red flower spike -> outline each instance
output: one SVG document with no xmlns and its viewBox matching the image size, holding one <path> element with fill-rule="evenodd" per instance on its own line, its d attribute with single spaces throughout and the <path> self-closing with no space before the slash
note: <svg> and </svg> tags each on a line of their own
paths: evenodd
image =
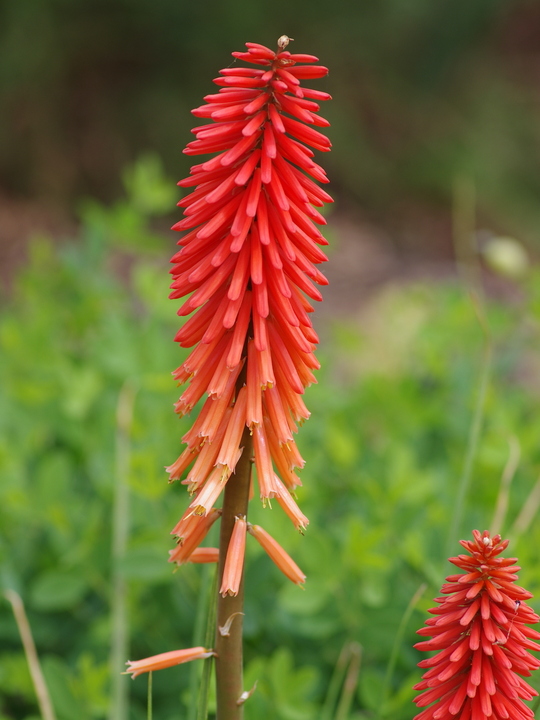
<svg viewBox="0 0 540 720">
<path fill-rule="evenodd" d="M 294 470 L 304 465 L 292 437 L 309 413 L 301 397 L 306 387 L 316 381 L 312 371 L 320 366 L 312 353 L 318 340 L 308 315 L 313 309 L 304 294 L 318 301 L 322 297 L 315 285 L 325 285 L 328 281 L 315 265 L 328 259 L 318 246 L 328 244 L 317 226 L 327 223 L 316 209 L 333 200 L 316 182 L 328 182 L 323 169 L 313 159 L 317 151 L 328 152 L 332 144 L 321 131 L 330 123 L 318 115 L 320 101 L 331 99 L 327 93 L 302 87 L 305 80 L 324 77 L 328 71 L 311 55 L 287 52 L 288 37 L 279 38 L 277 52 L 256 43 L 246 43 L 247 51 L 232 53 L 239 62 L 219 72 L 214 81 L 220 91 L 205 96 L 205 104 L 192 111 L 197 118 L 204 118 L 184 152 L 189 155 L 214 154 L 191 168 L 191 175 L 177 184 L 191 190 L 179 203 L 185 217 L 172 228 L 185 233 L 172 260 L 172 298 L 186 298 L 177 314 L 190 316 L 174 338 L 182 347 L 195 348 L 173 375 L 180 385 L 188 384 L 175 406 L 178 414 L 188 414 L 200 399 L 204 404 L 200 414 L 182 440 L 189 446 L 168 469 L 172 481 L 183 477 L 193 497 L 189 508 L 173 532 L 182 538 L 169 560 L 180 563 L 198 560 L 195 551 L 215 517 L 214 506 L 227 482 L 234 482 L 234 469 L 243 450 L 241 439 L 246 426 L 254 437 L 254 460 L 263 504 L 274 496 L 300 532 L 308 523 L 289 492 L 301 484 Z M 239 572 L 225 586 L 223 591 L 234 592 L 240 578 Z"/>
<path fill-rule="evenodd" d="M 540 650 L 540 645 L 533 641 L 540 639 L 540 633 L 526 625 L 539 622 L 540 618 L 525 602 L 533 596 L 515 583 L 519 569 L 514 558 L 501 558 L 500 554 L 509 544 L 498 535 L 493 536 L 473 530 L 474 541 L 459 541 L 470 554 L 449 559 L 465 573 L 449 576 L 441 591 L 446 597 L 435 598 L 439 606 L 428 611 L 434 615 L 417 634 L 433 638 L 416 644 L 415 648 L 426 651 L 437 650 L 437 654 L 419 663 L 419 667 L 428 669 L 414 689 L 423 691 L 414 701 L 418 707 L 426 708 L 413 720 L 531 720 L 533 711 L 523 703 L 539 693 L 517 675 L 528 676 L 540 666 L 540 661 L 529 654 L 528 650 Z"/>
</svg>

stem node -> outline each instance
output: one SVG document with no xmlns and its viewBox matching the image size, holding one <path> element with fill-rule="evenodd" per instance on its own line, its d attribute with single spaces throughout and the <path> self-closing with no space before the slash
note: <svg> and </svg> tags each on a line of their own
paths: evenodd
<svg viewBox="0 0 540 720">
<path fill-rule="evenodd" d="M 222 637 L 229 637 L 232 624 L 235 617 L 239 615 L 243 616 L 246 615 L 242 612 L 235 612 L 229 617 L 224 625 L 219 627 L 219 632 Z"/>
<path fill-rule="evenodd" d="M 254 693 L 257 687 L 257 680 L 249 691 L 244 691 L 241 695 L 237 702 L 237 705 L 240 706 L 244 704 Z"/>
</svg>

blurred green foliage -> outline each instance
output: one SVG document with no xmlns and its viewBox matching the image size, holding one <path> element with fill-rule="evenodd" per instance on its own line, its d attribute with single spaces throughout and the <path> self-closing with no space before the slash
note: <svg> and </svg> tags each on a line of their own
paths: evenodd
<svg viewBox="0 0 540 720">
<path fill-rule="evenodd" d="M 127 381 L 136 392 L 129 436 L 129 547 L 119 570 L 127 581 L 131 660 L 194 644 L 193 626 L 205 611 L 198 600 L 210 570 L 187 565 L 174 573 L 167 563 L 170 531 L 188 502 L 182 485 L 168 486 L 162 467 L 175 459 L 190 419 L 175 420 L 172 410 L 176 390 L 169 374 L 184 357 L 172 341 L 178 322 L 167 296 L 167 258 L 171 241 L 149 230 L 150 220 L 171 202 L 158 165 L 150 156 L 125 176 L 126 198 L 110 209 L 95 202 L 83 204 L 80 238 L 60 246 L 43 237 L 34 240 L 26 268 L 14 282 L 13 293 L 0 318 L 0 584 L 22 595 L 59 720 L 98 720 L 109 716 L 110 686 L 112 509 L 119 449 L 117 419 L 119 396 Z M 262 523 L 288 549 L 308 576 L 305 592 L 287 583 L 257 545 L 248 545 L 246 616 L 246 689 L 259 682 L 246 706 L 246 719 L 318 720 L 342 649 L 357 642 L 363 649 L 350 712 L 339 720 L 407 720 L 414 715 L 411 686 L 419 679 L 414 635 L 450 567 L 446 563 L 449 532 L 477 394 L 484 339 L 471 300 L 459 282 L 389 285 L 363 310 L 361 321 L 336 318 L 322 326 L 320 383 L 306 392 L 312 417 L 299 432 L 298 443 L 307 463 L 298 500 L 311 521 L 305 537 L 296 533 L 280 509 L 263 509 L 255 503 L 251 520 Z M 540 283 L 538 270 L 531 267 L 507 299 L 485 299 L 494 358 L 480 442 L 459 534 L 490 527 L 511 437 L 516 437 L 522 450 L 503 527 L 523 568 L 520 581 L 537 595 L 540 591 L 540 523 L 519 520 L 536 480 L 540 463 L 539 358 Z M 35 720 L 38 709 L 9 603 L 0 602 L 0 719 Z M 193 665 L 154 673 L 154 717 L 165 720 L 186 717 L 193 699 L 189 686 Z M 125 678 L 130 694 L 130 718 L 145 718 L 146 680 Z M 429 586 L 406 624 L 403 641 L 395 646 L 396 633 L 412 597 L 423 582 Z M 387 688 L 385 679 L 392 652 L 397 660 Z"/>
<path fill-rule="evenodd" d="M 283 32 L 294 38 L 296 51 L 316 54 L 332 73 L 316 86 L 331 91 L 335 100 L 322 110 L 332 122 L 331 137 L 335 147 L 326 164 L 338 195 L 392 228 L 399 240 L 415 243 L 408 228 L 419 215 L 444 213 L 454 176 L 463 172 L 477 178 L 484 221 L 498 232 L 518 234 L 532 244 L 537 243 L 539 178 L 537 170 L 540 120 L 536 97 L 540 18 L 535 0 L 380 0 L 367 2 L 312 0 L 277 0 L 270 6 L 241 0 L 193 2 L 186 0 L 3 0 L 0 5 L 0 183 L 8 194 L 29 197 L 70 208 L 70 202 L 86 194 L 110 201 L 121 193 L 119 176 L 123 166 L 148 149 L 157 151 L 174 177 L 186 175 L 189 162 L 181 153 L 194 122 L 190 112 L 212 88 L 211 78 L 231 62 L 230 53 L 251 40 L 273 46 Z M 427 253 L 436 241 L 426 227 L 423 238 Z"/>
</svg>

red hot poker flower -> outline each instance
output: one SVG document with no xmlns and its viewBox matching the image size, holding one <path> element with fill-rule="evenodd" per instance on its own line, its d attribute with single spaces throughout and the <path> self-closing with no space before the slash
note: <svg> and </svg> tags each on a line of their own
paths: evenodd
<svg viewBox="0 0 540 720">
<path fill-rule="evenodd" d="M 194 190 L 180 201 L 185 217 L 173 229 L 188 232 L 178 241 L 182 248 L 173 258 L 171 298 L 188 297 L 177 313 L 183 317 L 193 313 L 174 338 L 183 347 L 196 347 L 173 375 L 187 386 L 176 405 L 179 416 L 189 413 L 201 398 L 205 398 L 199 415 L 183 440 L 188 447 L 168 469 L 171 481 L 179 478 L 192 465 L 185 481 L 193 497 L 189 513 L 207 515 L 232 477 L 242 452 L 241 439 L 246 425 L 252 433 L 259 492 L 264 503 L 274 496 L 299 530 L 308 523 L 290 494 L 301 483 L 295 471 L 305 465 L 293 439 L 298 425 L 310 416 L 302 398 L 306 386 L 316 381 L 312 371 L 320 366 L 313 353 L 318 340 L 308 314 L 314 310 L 309 301 L 322 299 L 317 286 L 328 282 L 315 265 L 328 259 L 318 246 L 328 244 L 317 227 L 326 223 L 317 209 L 333 199 L 314 181 L 327 183 L 326 173 L 314 160 L 314 150 L 328 152 L 332 143 L 318 130 L 330 124 L 318 114 L 319 102 L 331 98 L 326 92 L 301 87 L 302 81 L 324 77 L 328 69 L 314 64 L 318 58 L 285 50 L 289 39 L 282 37 L 277 52 L 256 43 L 247 43 L 247 52 L 233 52 L 234 57 L 251 65 L 225 68 L 214 81 L 221 90 L 205 97 L 206 104 L 192 111 L 194 115 L 210 122 L 194 129 L 195 138 L 184 151 L 188 155 L 213 154 L 212 158 L 193 166 L 189 177 L 178 184 Z M 174 551 L 172 561 L 182 552 Z"/>
<path fill-rule="evenodd" d="M 419 663 L 421 668 L 429 668 L 415 689 L 425 691 L 414 700 L 418 707 L 426 707 L 414 720 L 529 720 L 535 715 L 523 701 L 539 694 L 519 676 L 530 676 L 532 671 L 540 667 L 540 662 L 526 651 L 540 649 L 540 645 L 532 640 L 540 638 L 540 633 L 526 626 L 540 620 L 525 601 L 533 596 L 515 583 L 520 566 L 515 565 L 517 559 L 497 557 L 507 548 L 508 540 L 502 541 L 499 534 L 491 538 L 487 530 L 482 534 L 475 529 L 473 541 L 459 541 L 469 554 L 449 559 L 465 573 L 449 576 L 442 588 L 443 597 L 435 598 L 439 606 L 429 611 L 434 615 L 417 634 L 433 638 L 414 645 L 418 650 L 438 651 L 436 655 Z"/>
</svg>

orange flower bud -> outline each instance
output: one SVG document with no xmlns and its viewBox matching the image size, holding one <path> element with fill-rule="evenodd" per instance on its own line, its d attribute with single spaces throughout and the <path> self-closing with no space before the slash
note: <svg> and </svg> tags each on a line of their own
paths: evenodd
<svg viewBox="0 0 540 720">
<path fill-rule="evenodd" d="M 221 509 L 213 509 L 206 515 L 197 515 L 192 510 L 190 515 L 186 519 L 185 530 L 180 542 L 177 547 L 169 552 L 169 562 L 175 562 L 180 565 L 188 561 L 193 552 L 203 540 L 213 524 L 221 514 Z"/>
<path fill-rule="evenodd" d="M 248 524 L 247 530 L 255 537 L 269 556 L 281 571 L 293 582 L 299 585 L 305 582 L 306 576 L 286 552 L 272 536 L 260 526 Z"/>
<path fill-rule="evenodd" d="M 208 650 L 203 647 L 196 647 L 185 649 L 166 652 L 137 661 L 129 661 L 126 663 L 129 667 L 124 674 L 132 674 L 132 679 L 143 673 L 175 666 L 192 660 L 208 658 L 214 654 L 212 650 Z"/>
<path fill-rule="evenodd" d="M 219 549 L 212 547 L 200 547 L 195 549 L 186 562 L 201 564 L 206 563 L 217 563 L 219 560 Z"/>
<path fill-rule="evenodd" d="M 238 516 L 235 519 L 235 523 L 228 547 L 220 592 L 223 597 L 227 595 L 236 596 L 239 590 L 243 573 L 247 524 L 245 518 Z"/>
</svg>

